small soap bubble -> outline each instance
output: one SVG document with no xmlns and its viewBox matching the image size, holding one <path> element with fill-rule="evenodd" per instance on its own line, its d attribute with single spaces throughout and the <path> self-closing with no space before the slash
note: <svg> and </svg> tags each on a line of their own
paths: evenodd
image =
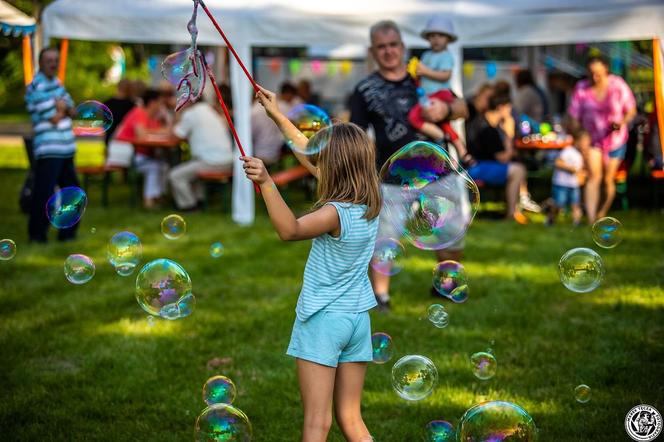
<svg viewBox="0 0 664 442">
<path fill-rule="evenodd" d="M 109 261 L 119 275 L 126 276 L 132 274 L 142 259 L 142 245 L 138 237 L 132 232 L 125 231 L 114 234 L 109 242 L 107 250 L 107 256 Z"/>
<path fill-rule="evenodd" d="M 594 250 L 586 248 L 577 248 L 567 251 L 561 258 L 558 266 L 560 280 L 565 287 L 571 291 L 578 293 L 582 293 L 589 292 L 597 288 L 600 284 L 604 275 L 604 268 L 602 259 Z"/>
<path fill-rule="evenodd" d="M 80 187 L 65 187 L 53 194 L 48 200 L 46 204 L 46 214 L 51 225 L 57 229 L 63 229 L 71 227 L 78 223 L 85 211 L 87 204 L 87 195 Z"/>
<path fill-rule="evenodd" d="M 392 382 L 393 388 L 398 395 L 404 399 L 412 401 L 420 400 L 429 396 L 437 383 L 438 375 L 437 369 L 431 360 L 426 357 L 419 355 L 408 355 L 399 359 L 394 365 L 392 369 Z"/>
<path fill-rule="evenodd" d="M 0 260 L 11 260 L 16 254 L 16 245 L 14 241 L 10 239 L 2 239 L 0 242 Z"/>
<path fill-rule="evenodd" d="M 220 242 L 216 242 L 212 244 L 211 244 L 209 252 L 210 252 L 210 256 L 214 258 L 218 258 L 222 256 L 224 252 L 224 247 L 222 243 Z"/>
<path fill-rule="evenodd" d="M 161 230 L 163 235 L 168 239 L 172 240 L 176 240 L 182 237 L 186 232 L 186 223 L 184 219 L 180 216 L 176 214 L 172 214 L 163 218 L 161 225 Z"/>
<path fill-rule="evenodd" d="M 468 298 L 468 281 L 464 266 L 456 261 L 448 260 L 436 264 L 433 270 L 433 285 L 437 292 L 451 300 L 457 303 L 464 303 Z"/>
<path fill-rule="evenodd" d="M 591 389 L 588 385 L 582 384 L 577 386 L 574 390 L 574 395 L 577 402 L 582 403 L 586 403 L 590 401 L 592 394 Z"/>
<path fill-rule="evenodd" d="M 449 316 L 445 309 L 443 305 L 437 304 L 432 304 L 428 309 L 428 318 L 431 323 L 438 328 L 445 328 L 449 323 Z"/>
<path fill-rule="evenodd" d="M 101 136 L 113 125 L 113 115 L 109 108 L 101 102 L 93 100 L 83 102 L 76 107 L 75 111 L 75 115 L 72 121 L 72 130 L 76 136 Z"/>
<path fill-rule="evenodd" d="M 95 235 L 97 231 L 96 227 L 93 226 L 92 228 L 91 226 L 90 233 L 94 235 L 94 233 Z"/>
<path fill-rule="evenodd" d="M 147 318 L 147 324 L 149 327 L 153 327 L 155 324 L 155 317 L 151 315 L 148 315 Z"/>
<path fill-rule="evenodd" d="M 429 442 L 456 442 L 456 432 L 452 424 L 444 420 L 435 420 L 428 423 L 425 427 L 424 441 Z"/>
<path fill-rule="evenodd" d="M 534 442 L 538 437 L 538 432 L 532 417 L 522 408 L 516 404 L 504 401 L 490 401 L 481 403 L 472 407 L 465 412 L 457 426 L 457 441 L 464 441 L 517 442 L 515 441 Z"/>
<path fill-rule="evenodd" d="M 610 249 L 616 247 L 622 240 L 622 224 L 618 219 L 611 217 L 604 217 L 597 220 L 592 227 L 592 234 L 594 242 L 599 246 L 606 249 Z"/>
<path fill-rule="evenodd" d="M 373 269 L 379 273 L 391 276 L 395 275 L 403 269 L 403 263 L 402 261 L 405 254 L 405 249 L 401 243 L 397 240 L 392 238 L 379 238 L 376 242 L 370 264 Z"/>
<path fill-rule="evenodd" d="M 294 142 L 288 143 L 290 148 L 303 154 L 308 155 L 313 155 L 318 153 L 327 146 L 331 132 L 325 130 L 320 136 L 314 137 L 317 133 L 331 125 L 331 120 L 325 111 L 316 106 L 308 104 L 301 104 L 295 106 L 288 112 L 287 117 L 309 141 L 304 148 L 298 146 L 298 143 Z"/>
<path fill-rule="evenodd" d="M 81 254 L 73 254 L 68 256 L 64 263 L 64 273 L 68 281 L 74 284 L 84 284 L 91 280 L 95 273 L 95 265 L 91 258 Z"/>
<path fill-rule="evenodd" d="M 372 335 L 373 362 L 377 364 L 383 364 L 387 362 L 392 358 L 394 350 L 392 342 L 392 338 L 386 333 L 377 332 Z"/>
<path fill-rule="evenodd" d="M 252 426 L 246 414 L 239 409 L 227 404 L 220 403 L 205 408 L 201 414 L 197 418 L 195 426 L 195 442 L 250 442 L 252 439 Z"/>
<path fill-rule="evenodd" d="M 203 387 L 203 401 L 209 406 L 221 403 L 232 404 L 235 399 L 237 392 L 236 388 L 232 380 L 225 376 L 221 375 L 217 375 L 212 377 L 206 381 Z"/>
<path fill-rule="evenodd" d="M 136 277 L 136 298 L 140 306 L 149 314 L 172 320 L 185 317 L 191 314 L 195 305 L 195 298 L 192 292 L 192 285 L 191 280 L 184 268 L 174 261 L 167 259 L 158 259 L 145 264 Z"/>
<path fill-rule="evenodd" d="M 474 376 L 481 380 L 488 380 L 495 376 L 497 369 L 497 362 L 493 354 L 489 352 L 476 352 L 470 358 L 471 364 Z"/>
</svg>

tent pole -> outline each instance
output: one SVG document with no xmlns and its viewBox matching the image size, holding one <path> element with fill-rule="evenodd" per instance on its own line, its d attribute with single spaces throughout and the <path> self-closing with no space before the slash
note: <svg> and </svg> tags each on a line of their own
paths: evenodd
<svg viewBox="0 0 664 442">
<path fill-rule="evenodd" d="M 664 79 L 662 75 L 662 58 L 664 57 L 662 51 L 661 42 L 658 38 L 654 38 L 652 46 L 653 50 L 654 89 L 655 93 L 655 106 L 658 126 L 659 130 L 660 144 L 662 151 L 662 155 L 664 155 L 664 87 Z"/>
<path fill-rule="evenodd" d="M 68 53 L 69 41 L 68 39 L 64 39 L 61 41 L 60 54 L 60 62 L 58 72 L 58 78 L 63 85 L 65 81 L 66 71 Z"/>
<path fill-rule="evenodd" d="M 31 38 L 29 35 L 25 35 L 22 40 L 22 51 L 23 63 L 24 83 L 26 86 L 31 83 L 33 76 L 32 48 L 31 42 Z"/>
</svg>

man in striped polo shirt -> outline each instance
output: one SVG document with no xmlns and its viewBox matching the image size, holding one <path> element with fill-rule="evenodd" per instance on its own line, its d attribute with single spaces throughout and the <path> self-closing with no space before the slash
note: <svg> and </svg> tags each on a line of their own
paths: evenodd
<svg viewBox="0 0 664 442">
<path fill-rule="evenodd" d="M 46 202 L 53 193 L 56 185 L 60 187 L 79 186 L 73 160 L 75 149 L 75 139 L 72 129 L 72 122 L 71 118 L 74 114 L 74 102 L 56 76 L 59 63 L 59 52 L 52 48 L 45 48 L 39 54 L 39 71 L 27 87 L 25 98 L 27 109 L 30 114 L 33 126 L 33 152 L 35 161 L 33 167 L 35 178 L 28 228 L 30 241 L 43 243 L 47 242 L 48 221 L 45 211 Z M 77 226 L 59 231 L 58 239 L 62 241 L 74 239 Z"/>
</svg>

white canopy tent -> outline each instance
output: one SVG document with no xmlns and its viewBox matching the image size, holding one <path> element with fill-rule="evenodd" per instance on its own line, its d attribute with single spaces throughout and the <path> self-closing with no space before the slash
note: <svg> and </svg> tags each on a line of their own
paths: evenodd
<svg viewBox="0 0 664 442">
<path fill-rule="evenodd" d="M 393 19 L 400 25 L 407 45 L 424 46 L 418 34 L 428 18 L 435 14 L 444 14 L 453 19 L 460 38 L 451 48 L 460 60 L 462 46 L 511 46 L 561 44 L 588 41 L 611 41 L 661 38 L 664 34 L 664 2 L 656 0 L 507 0 L 500 2 L 489 0 L 338 0 L 328 3 L 286 0 L 210 0 L 205 2 L 245 63 L 250 68 L 251 48 L 257 46 L 312 46 L 317 54 L 340 51 L 346 54 L 363 54 L 368 44 L 368 32 L 370 25 L 381 19 Z M 54 37 L 85 40 L 188 44 L 190 39 L 185 26 L 190 18 L 193 4 L 192 0 L 117 0 L 113 1 L 57 0 L 46 7 L 42 20 L 46 37 Z M 238 134 L 247 151 L 251 152 L 249 116 L 251 102 L 250 85 L 237 63 L 231 63 L 231 82 Z M 233 186 L 233 219 L 240 224 L 250 224 L 254 220 L 253 188 L 247 180 L 237 178 Z M 224 45 L 222 40 L 203 12 L 198 10 L 198 42 L 204 45 Z M 457 70 L 453 76 L 456 91 L 461 92 L 461 63 L 457 63 Z M 243 173 L 238 160 L 235 165 L 235 175 L 240 178 Z"/>
</svg>

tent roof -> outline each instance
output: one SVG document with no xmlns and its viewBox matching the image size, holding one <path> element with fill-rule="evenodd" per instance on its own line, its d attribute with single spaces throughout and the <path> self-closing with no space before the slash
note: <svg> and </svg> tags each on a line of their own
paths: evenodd
<svg viewBox="0 0 664 442">
<path fill-rule="evenodd" d="M 34 33 L 36 27 L 36 23 L 35 19 L 25 14 L 13 6 L 4 1 L 0 0 L 0 27 L 4 35 L 15 35 L 13 36 L 28 35 Z"/>
<path fill-rule="evenodd" d="M 283 0 L 210 0 L 205 2 L 231 40 L 254 45 L 317 45 L 334 47 L 352 45 L 366 47 L 369 25 L 382 18 L 394 19 L 401 27 L 407 44 L 424 44 L 417 34 L 432 14 L 445 14 L 453 18 L 462 45 L 470 46 L 551 44 L 581 41 L 603 41 L 649 39 L 664 34 L 664 3 L 658 0 L 510 0 L 499 2 L 489 0 L 451 1 L 419 0 L 336 0 L 332 2 L 318 2 Z M 189 43 L 186 24 L 190 17 L 193 4 L 192 0 L 117 0 L 113 1 L 57 0 L 44 10 L 43 21 L 47 36 L 78 39 L 156 43 Z M 223 44 L 202 10 L 198 10 L 199 43 L 204 44 Z"/>
</svg>

